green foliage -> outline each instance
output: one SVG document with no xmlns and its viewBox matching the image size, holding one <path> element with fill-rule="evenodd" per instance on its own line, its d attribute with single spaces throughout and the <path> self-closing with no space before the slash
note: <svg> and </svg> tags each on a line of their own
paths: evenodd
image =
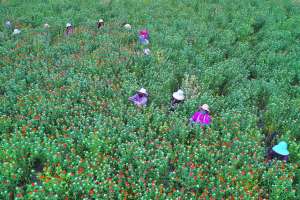
<svg viewBox="0 0 300 200">
<path fill-rule="evenodd" d="M 4 26 L 0 27 L 0 199 L 200 199 L 299 199 L 300 120 L 300 72 L 299 67 L 300 9 L 298 1 L 272 0 L 268 1 L 254 0 L 247 1 L 227 0 L 145 0 L 141 1 L 121 0 L 71 0 L 34 1 L 2 0 L 0 6 L 0 20 L 9 20 L 23 32 L 14 36 Z M 288 163 L 265 161 L 266 147 L 263 139 L 275 131 L 279 132 L 278 138 L 288 142 L 291 156 Z M 210 128 L 190 127 L 187 123 L 192 114 L 203 102 L 210 105 L 213 122 Z M 149 107 L 141 109 L 136 108 L 128 103 L 128 97 L 143 85 L 150 93 Z M 151 56 L 143 56 L 141 46 L 137 40 L 137 31 L 146 27 L 150 32 Z M 186 101 L 173 113 L 168 112 L 171 94 L 181 88 L 185 91 Z M 64 36 L 65 22 L 72 22 L 76 32 L 69 37 Z M 106 22 L 104 28 L 99 30 L 94 26 L 100 17 Z M 130 23 L 134 29 L 128 31 L 123 29 L 123 23 Z M 48 29 L 43 28 L 44 23 L 51 25 Z"/>
</svg>

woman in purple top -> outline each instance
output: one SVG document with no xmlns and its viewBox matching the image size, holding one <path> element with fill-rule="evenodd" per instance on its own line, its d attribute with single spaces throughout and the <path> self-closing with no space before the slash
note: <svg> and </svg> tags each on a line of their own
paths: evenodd
<svg viewBox="0 0 300 200">
<path fill-rule="evenodd" d="M 148 94 L 146 90 L 147 89 L 142 88 L 133 96 L 129 97 L 129 101 L 133 102 L 135 105 L 139 107 L 146 106 L 148 99 Z"/>
<path fill-rule="evenodd" d="M 198 111 L 194 113 L 194 114 L 190 119 L 190 123 L 193 124 L 199 124 L 203 127 L 204 126 L 209 126 L 211 123 L 211 116 L 209 114 L 209 106 L 207 104 L 203 104 L 199 109 Z"/>
<path fill-rule="evenodd" d="M 73 34 L 74 30 L 72 24 L 71 23 L 67 23 L 66 26 L 65 35 L 68 36 L 72 34 Z"/>
<path fill-rule="evenodd" d="M 141 44 L 145 45 L 149 44 L 149 33 L 145 28 L 143 31 L 142 29 L 139 33 L 139 40 Z"/>
<path fill-rule="evenodd" d="M 275 159 L 275 158 L 279 160 L 288 161 L 289 150 L 288 152 L 287 147 L 287 143 L 283 141 L 280 142 L 269 150 L 268 155 L 268 160 Z"/>
</svg>

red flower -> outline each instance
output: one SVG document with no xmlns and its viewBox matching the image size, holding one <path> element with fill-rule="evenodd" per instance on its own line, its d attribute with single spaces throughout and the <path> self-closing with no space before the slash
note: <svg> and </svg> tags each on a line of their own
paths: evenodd
<svg viewBox="0 0 300 200">
<path fill-rule="evenodd" d="M 107 178 L 107 181 L 112 181 L 112 178 Z"/>
<path fill-rule="evenodd" d="M 34 182 L 30 185 L 35 186 L 35 183 Z"/>
<path fill-rule="evenodd" d="M 152 183 L 152 187 L 156 186 L 155 185 L 155 181 L 153 179 Z"/>
<path fill-rule="evenodd" d="M 81 174 L 84 170 L 83 166 L 82 168 L 81 166 L 78 170 L 78 174 Z"/>
<path fill-rule="evenodd" d="M 19 194 L 15 195 L 19 198 L 23 197 L 23 196 L 20 192 Z"/>
<path fill-rule="evenodd" d="M 91 196 L 94 195 L 94 189 L 91 189 L 89 192 L 89 193 Z"/>
<path fill-rule="evenodd" d="M 243 175 L 247 174 L 246 173 L 244 170 L 240 173 Z"/>
<path fill-rule="evenodd" d="M 191 169 L 195 169 L 195 165 L 192 163 L 190 167 Z"/>
<path fill-rule="evenodd" d="M 130 185 L 127 181 L 125 184 L 128 188 Z"/>
<path fill-rule="evenodd" d="M 36 189 L 34 189 L 34 192 L 38 192 L 38 190 Z"/>
</svg>

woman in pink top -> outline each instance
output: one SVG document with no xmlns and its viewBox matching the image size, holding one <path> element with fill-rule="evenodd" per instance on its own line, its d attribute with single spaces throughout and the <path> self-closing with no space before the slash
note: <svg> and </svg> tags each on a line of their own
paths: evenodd
<svg viewBox="0 0 300 200">
<path fill-rule="evenodd" d="M 211 116 L 209 114 L 209 106 L 206 104 L 205 104 L 201 106 L 198 111 L 194 113 L 192 117 L 190 119 L 190 123 L 193 124 L 200 124 L 202 126 L 209 126 L 211 123 Z"/>
</svg>

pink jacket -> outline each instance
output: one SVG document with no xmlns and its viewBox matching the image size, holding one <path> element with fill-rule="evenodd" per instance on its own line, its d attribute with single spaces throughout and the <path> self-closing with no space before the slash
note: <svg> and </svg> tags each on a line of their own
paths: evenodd
<svg viewBox="0 0 300 200">
<path fill-rule="evenodd" d="M 150 40 L 149 39 L 149 32 L 148 31 L 144 29 L 145 30 L 141 30 L 139 33 L 139 36 L 143 38 L 144 39 Z"/>
<path fill-rule="evenodd" d="M 211 123 L 211 117 L 208 112 L 202 112 L 198 111 L 196 112 L 195 112 L 193 116 L 192 116 L 190 120 L 195 123 L 197 123 L 203 125 L 210 125 Z"/>
</svg>

